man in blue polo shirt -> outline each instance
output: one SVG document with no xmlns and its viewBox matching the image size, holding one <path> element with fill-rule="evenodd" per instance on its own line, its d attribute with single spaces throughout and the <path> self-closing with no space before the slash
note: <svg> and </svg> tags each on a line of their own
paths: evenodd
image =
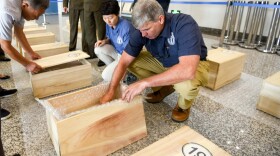
<svg viewBox="0 0 280 156">
<path fill-rule="evenodd" d="M 206 60 L 207 54 L 207 49 L 203 40 L 202 35 L 196 22 L 191 16 L 183 14 L 176 14 L 176 15 L 165 13 L 159 3 L 154 0 L 139 0 L 135 5 L 132 14 L 132 23 L 137 30 L 130 36 L 130 40 L 122 55 L 122 56 L 115 71 L 107 93 L 100 100 L 101 104 L 107 102 L 113 99 L 117 87 L 126 70 L 127 69 L 138 77 L 140 80 L 128 86 L 123 94 L 122 99 L 127 101 L 131 101 L 133 97 L 141 93 L 146 87 L 152 87 L 154 92 L 147 95 L 147 102 L 154 103 L 160 102 L 168 95 L 175 91 L 179 94 L 178 102 L 172 113 L 172 119 L 177 122 L 182 122 L 188 119 L 190 112 L 191 105 L 198 94 L 199 86 L 207 85 L 208 77 L 209 64 Z M 149 52 L 140 52 L 143 46 L 145 46 Z"/>
</svg>

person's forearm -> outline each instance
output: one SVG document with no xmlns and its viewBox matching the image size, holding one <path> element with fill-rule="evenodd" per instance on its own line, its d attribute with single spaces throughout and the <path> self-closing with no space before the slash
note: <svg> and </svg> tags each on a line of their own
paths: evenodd
<svg viewBox="0 0 280 156">
<path fill-rule="evenodd" d="M 1 47 L 5 53 L 6 53 L 14 60 L 18 62 L 24 66 L 25 68 L 29 63 L 29 61 L 20 54 L 11 44 L 5 44 L 7 45 L 1 44 Z"/>
<path fill-rule="evenodd" d="M 111 82 L 109 88 L 109 92 L 113 92 L 118 86 L 120 83 L 120 82 L 124 76 L 126 72 L 126 70 L 130 64 L 134 59 L 133 57 L 129 55 L 124 51 L 119 62 L 114 71 Z"/>
<path fill-rule="evenodd" d="M 124 65 L 122 65 L 118 64 L 117 67 L 116 67 L 114 72 L 113 75 L 109 88 L 109 92 L 114 92 L 116 88 L 117 88 L 120 83 L 120 82 L 124 76 L 124 75 L 126 72 L 126 70 L 123 70 L 127 68 L 122 66 Z"/>
<path fill-rule="evenodd" d="M 22 30 L 19 30 L 15 29 L 15 35 L 19 42 L 21 46 L 25 51 L 26 52 L 30 54 L 34 51 L 33 50 L 28 42 L 26 37 Z"/>
</svg>

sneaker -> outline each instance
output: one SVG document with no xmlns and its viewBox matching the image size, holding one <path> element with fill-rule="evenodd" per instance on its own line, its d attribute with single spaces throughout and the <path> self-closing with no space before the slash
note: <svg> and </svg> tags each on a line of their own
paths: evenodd
<svg viewBox="0 0 280 156">
<path fill-rule="evenodd" d="M 3 62 L 11 61 L 11 59 L 4 56 L 1 56 L 0 59 L 0 61 L 5 61 Z"/>
<path fill-rule="evenodd" d="M 104 66 L 105 64 L 103 61 L 99 60 L 97 64 L 98 67 Z"/>
<path fill-rule="evenodd" d="M 16 93 L 17 91 L 17 89 L 3 89 L 3 87 L 1 91 L 0 89 L 0 97 L 2 98 L 3 97 L 7 97 L 12 95 Z"/>
<path fill-rule="evenodd" d="M 10 112 L 2 108 L 1 109 L 1 121 L 7 119 L 11 116 Z"/>
</svg>

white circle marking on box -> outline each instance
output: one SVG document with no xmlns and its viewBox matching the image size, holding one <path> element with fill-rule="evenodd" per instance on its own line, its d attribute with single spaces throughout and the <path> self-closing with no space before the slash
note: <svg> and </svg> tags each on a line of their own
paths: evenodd
<svg viewBox="0 0 280 156">
<path fill-rule="evenodd" d="M 212 156 L 212 153 L 207 149 L 203 146 L 199 144 L 195 143 L 188 143 L 184 145 L 183 144 L 182 151 L 184 155 L 185 156 Z"/>
</svg>

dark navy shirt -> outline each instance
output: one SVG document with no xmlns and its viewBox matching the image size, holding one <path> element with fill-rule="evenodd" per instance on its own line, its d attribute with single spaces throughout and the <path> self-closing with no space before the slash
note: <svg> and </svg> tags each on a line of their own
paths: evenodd
<svg viewBox="0 0 280 156">
<path fill-rule="evenodd" d="M 165 19 L 165 23 L 164 27 L 162 31 L 158 37 L 154 39 L 149 39 L 142 36 L 140 30 L 135 30 L 131 35 L 130 40 L 128 44 L 125 49 L 128 54 L 134 57 L 138 56 L 144 45 L 151 54 L 162 63 L 164 67 L 170 67 L 174 65 L 179 63 L 179 56 L 196 55 L 200 55 L 200 59 L 203 60 L 207 57 L 207 48 L 203 40 L 202 35 L 197 24 L 193 18 L 189 15 L 183 14 L 174 14 L 166 13 Z"/>
</svg>

